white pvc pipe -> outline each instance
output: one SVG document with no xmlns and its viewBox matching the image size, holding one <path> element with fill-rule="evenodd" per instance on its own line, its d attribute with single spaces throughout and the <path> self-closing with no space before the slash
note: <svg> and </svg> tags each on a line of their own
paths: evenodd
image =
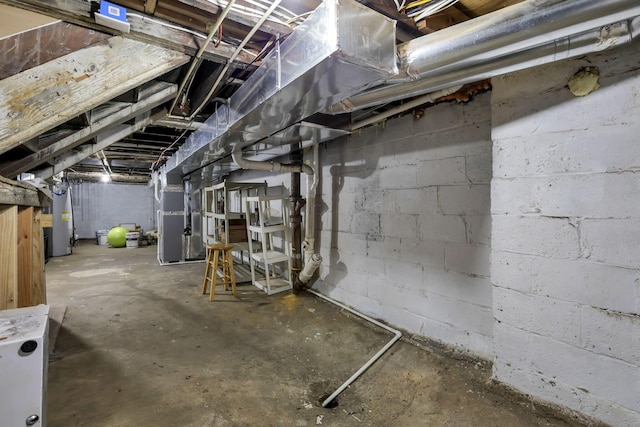
<svg viewBox="0 0 640 427">
<path fill-rule="evenodd" d="M 305 173 L 308 177 L 314 174 L 314 169 L 305 164 L 299 165 L 287 165 L 272 161 L 266 162 L 248 160 L 243 158 L 241 149 L 234 149 L 232 156 L 233 161 L 242 169 L 266 171 L 272 172 L 295 173 Z"/>
<path fill-rule="evenodd" d="M 309 263 L 310 259 L 314 253 L 315 241 L 315 200 L 317 193 L 317 188 L 319 181 L 320 172 L 319 167 L 319 145 L 315 144 L 313 147 L 313 168 L 314 172 L 312 180 L 310 175 L 307 175 L 307 185 L 305 221 L 305 237 L 303 245 L 305 253 L 305 266 Z"/>
<path fill-rule="evenodd" d="M 395 336 L 379 351 L 355 373 L 328 397 L 322 402 L 322 407 L 325 407 L 332 401 L 374 363 L 394 344 L 402 337 L 402 333 L 398 330 L 394 329 L 351 308 L 317 292 L 307 288 L 307 291 L 339 307 L 348 311 L 357 316 L 386 330 L 395 334 Z"/>
<path fill-rule="evenodd" d="M 318 254 L 312 253 L 310 256 L 306 257 L 304 268 L 299 273 L 298 279 L 302 284 L 306 285 L 311 279 L 313 275 L 322 262 L 322 256 Z"/>
</svg>

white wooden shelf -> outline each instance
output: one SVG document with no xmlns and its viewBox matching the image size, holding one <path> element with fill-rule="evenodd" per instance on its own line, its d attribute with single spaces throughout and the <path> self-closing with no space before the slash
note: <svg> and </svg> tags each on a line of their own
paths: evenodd
<svg viewBox="0 0 640 427">
<path fill-rule="evenodd" d="M 255 197 L 247 197 L 245 201 L 245 217 L 248 231 L 261 245 L 260 250 L 254 247 L 253 239 L 249 239 L 250 264 L 253 284 L 260 289 L 270 295 L 292 289 L 292 284 L 290 279 L 291 263 L 291 247 L 289 235 L 287 200 L 284 196 L 259 196 Z M 259 264 L 264 270 L 264 278 L 256 278 L 256 270 Z M 252 209 L 255 205 L 256 214 L 252 221 Z"/>
</svg>

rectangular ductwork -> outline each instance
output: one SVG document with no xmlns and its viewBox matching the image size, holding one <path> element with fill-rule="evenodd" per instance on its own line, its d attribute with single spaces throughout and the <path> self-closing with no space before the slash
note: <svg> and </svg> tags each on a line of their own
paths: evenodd
<svg viewBox="0 0 640 427">
<path fill-rule="evenodd" d="M 163 171 L 172 182 L 198 171 L 202 180 L 211 180 L 212 167 L 204 167 L 230 155 L 237 145 L 242 149 L 273 135 L 327 107 L 362 90 L 367 84 L 397 74 L 394 21 L 352 0 L 326 0 L 282 43 L 270 52 L 261 65 L 241 87 L 204 123 L 166 163 Z"/>
</svg>

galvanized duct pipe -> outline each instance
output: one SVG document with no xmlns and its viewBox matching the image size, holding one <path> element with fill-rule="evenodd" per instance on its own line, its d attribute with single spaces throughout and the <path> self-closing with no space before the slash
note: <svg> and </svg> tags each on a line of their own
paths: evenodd
<svg viewBox="0 0 640 427">
<path fill-rule="evenodd" d="M 555 40 L 640 15 L 640 3 L 636 0 L 529 0 L 477 18 L 407 42 L 398 47 L 401 76 L 413 80 L 449 70 L 458 69 L 551 42 Z"/>
<path fill-rule="evenodd" d="M 400 46 L 401 68 L 398 78 L 386 80 L 387 85 L 344 100 L 328 108 L 325 113 L 337 114 L 359 110 L 403 99 L 524 69 L 605 49 L 630 42 L 637 34 L 640 25 L 636 16 L 640 15 L 640 3 L 630 0 L 612 0 L 608 2 L 595 2 L 591 0 L 530 0 L 411 41 Z M 575 4 L 583 5 L 586 10 L 576 10 Z M 414 80 L 408 83 L 399 83 Z"/>
</svg>

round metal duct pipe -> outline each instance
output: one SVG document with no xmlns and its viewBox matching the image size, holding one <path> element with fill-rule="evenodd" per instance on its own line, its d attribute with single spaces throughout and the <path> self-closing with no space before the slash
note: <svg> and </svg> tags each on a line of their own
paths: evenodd
<svg viewBox="0 0 640 427">
<path fill-rule="evenodd" d="M 544 44 L 549 42 L 640 15 L 640 3 L 636 0 L 529 0 L 407 42 L 398 47 L 400 62 L 400 77 L 413 80 L 449 70 L 462 68 Z"/>
<path fill-rule="evenodd" d="M 640 15 L 640 3 L 636 0 L 529 0 L 410 41 L 399 46 L 400 72 L 397 77 L 385 80 L 382 86 L 344 100 L 326 109 L 324 113 L 337 114 L 359 110 L 447 88 L 456 85 L 468 83 L 523 69 L 604 49 L 629 42 L 637 35 L 639 24 L 638 19 L 629 20 Z"/>
</svg>

